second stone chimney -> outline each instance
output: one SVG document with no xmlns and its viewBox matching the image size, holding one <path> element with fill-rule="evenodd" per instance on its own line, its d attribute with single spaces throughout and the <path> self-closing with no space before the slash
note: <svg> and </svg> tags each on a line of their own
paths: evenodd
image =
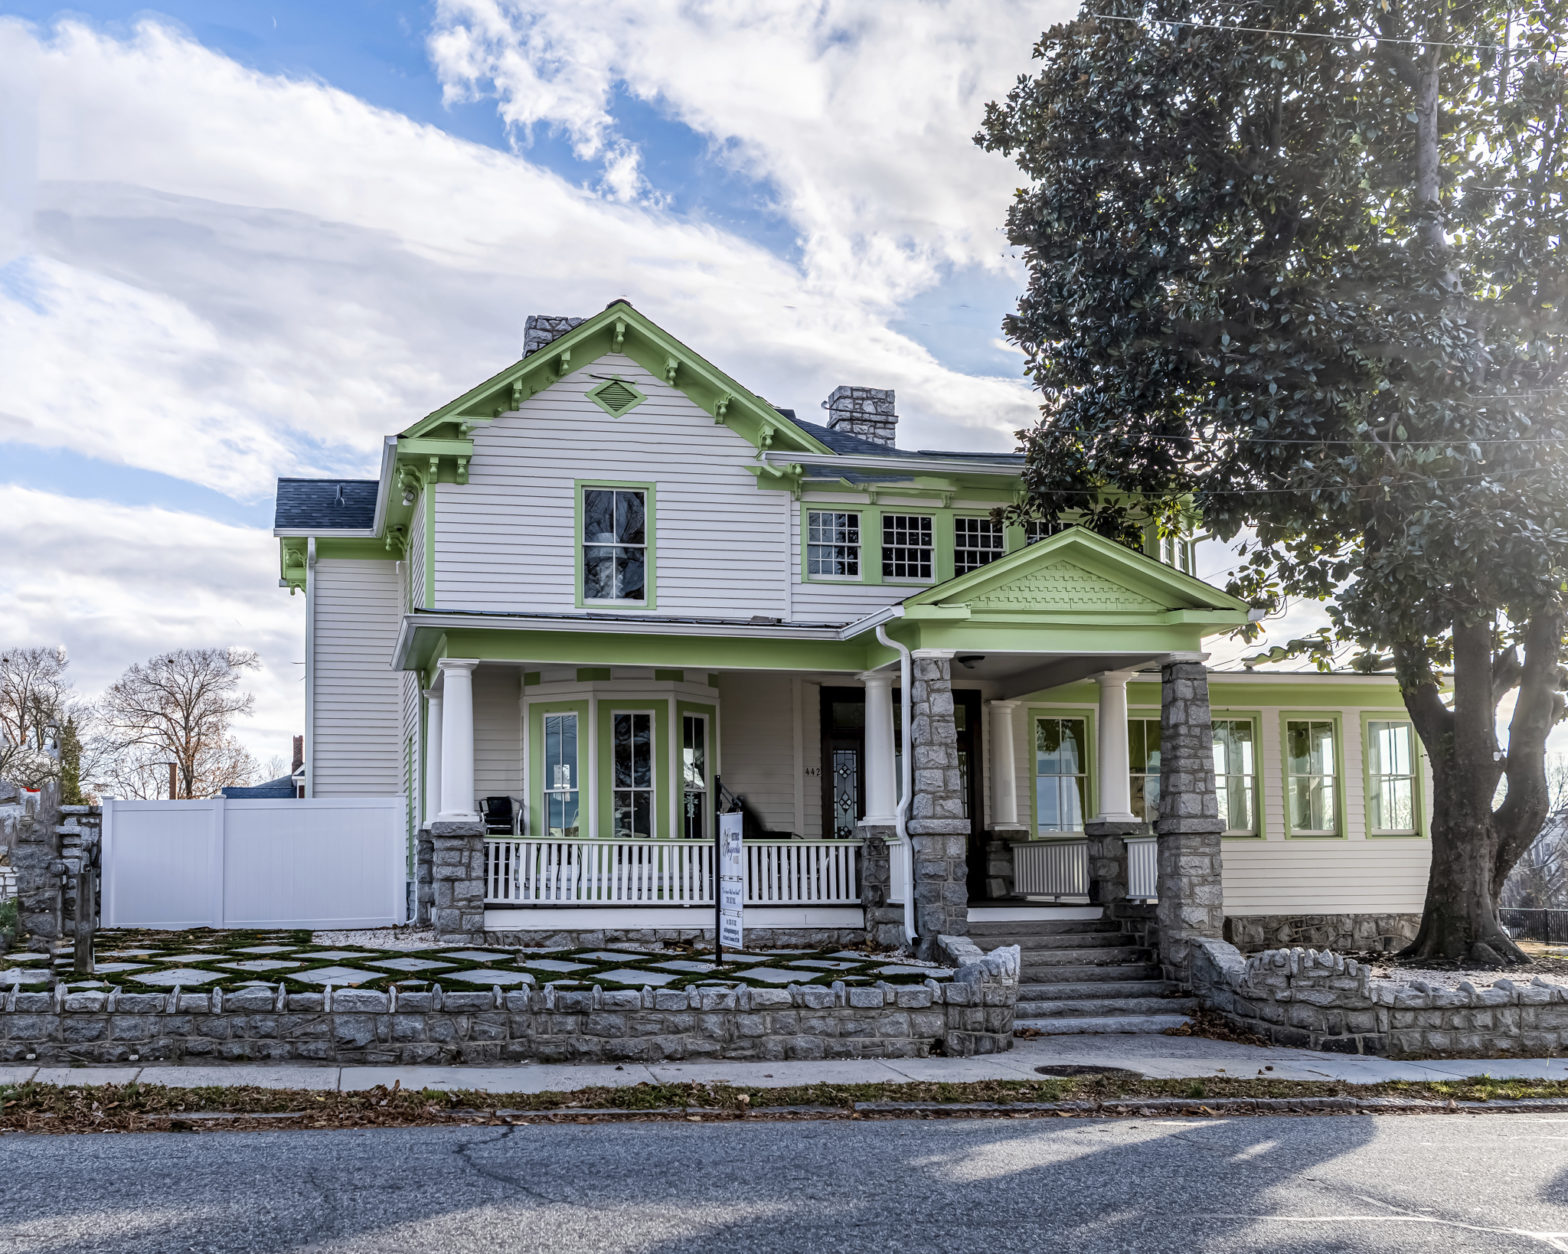
<svg viewBox="0 0 1568 1254">
<path fill-rule="evenodd" d="M 581 318 L 555 315 L 535 315 L 527 316 L 525 323 L 525 332 L 522 356 L 526 357 L 542 348 L 582 323 L 585 319 Z"/>
<path fill-rule="evenodd" d="M 828 412 L 827 428 L 892 448 L 896 446 L 896 426 L 898 419 L 895 409 L 895 390 L 841 385 L 835 388 L 823 406 Z"/>
</svg>

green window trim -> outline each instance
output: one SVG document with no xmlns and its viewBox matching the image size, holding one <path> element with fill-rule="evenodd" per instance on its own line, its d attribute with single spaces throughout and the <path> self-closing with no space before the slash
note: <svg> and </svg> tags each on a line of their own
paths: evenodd
<svg viewBox="0 0 1568 1254">
<path fill-rule="evenodd" d="M 596 791 L 598 806 L 596 835 L 603 838 L 614 838 L 613 785 L 613 720 L 616 713 L 648 713 L 652 715 L 653 742 L 650 752 L 653 787 L 650 812 L 653 829 L 649 836 L 656 839 L 669 838 L 676 810 L 673 802 L 670 713 L 670 701 L 664 697 L 643 698 L 600 698 L 598 702 L 597 755 L 594 761 L 598 777 L 591 785 Z"/>
<path fill-rule="evenodd" d="M 590 702 L 585 700 L 539 701 L 530 700 L 527 707 L 528 727 L 528 772 L 526 805 L 528 834 L 542 839 L 548 835 L 544 821 L 544 715 L 570 713 L 576 715 L 578 720 L 579 830 L 588 825 L 590 780 L 583 778 L 591 773 L 588 737 L 592 734 L 590 726 Z"/>
<path fill-rule="evenodd" d="M 1265 802 L 1266 789 L 1263 753 L 1262 726 L 1262 711 L 1256 710 L 1218 708 L 1211 710 L 1211 723 L 1222 721 L 1250 723 L 1252 732 L 1253 756 L 1253 772 L 1252 777 L 1254 830 L 1250 832 L 1226 830 L 1222 835 L 1224 839 L 1253 841 L 1266 839 Z"/>
<path fill-rule="evenodd" d="M 890 506 L 878 509 L 877 536 L 879 555 L 877 570 L 880 583 L 891 586 L 930 587 L 945 582 L 952 577 L 953 563 L 953 537 L 950 517 L 941 512 L 919 507 Z M 889 578 L 884 569 L 886 559 L 886 540 L 885 529 L 888 521 L 895 518 L 900 519 L 929 520 L 931 539 L 930 554 L 932 577 L 928 579 L 916 577 Z M 946 557 L 945 574 L 943 559 L 944 537 L 946 541 Z M 906 545 L 901 547 L 916 550 L 923 546 Z"/>
<path fill-rule="evenodd" d="M 1425 780 L 1427 765 L 1424 747 L 1410 718 L 1399 718 L 1394 711 L 1362 710 L 1360 714 L 1365 833 L 1368 839 L 1389 840 L 1423 839 L 1429 837 L 1429 822 L 1426 807 L 1426 791 Z M 1408 728 L 1411 745 L 1413 777 L 1412 800 L 1415 827 L 1412 831 L 1374 830 L 1372 826 L 1372 775 L 1371 730 L 1374 723 L 1402 724 Z"/>
<path fill-rule="evenodd" d="M 1317 709 L 1313 710 L 1280 710 L 1282 802 L 1282 819 L 1286 839 L 1317 840 L 1345 840 L 1349 836 L 1345 810 L 1346 766 L 1342 714 L 1339 710 Z M 1289 737 L 1289 726 L 1291 722 L 1331 723 L 1333 727 L 1333 741 L 1336 757 L 1333 796 L 1335 827 L 1332 832 L 1295 831 L 1291 815 L 1291 779 Z"/>
<path fill-rule="evenodd" d="M 890 505 L 865 502 L 843 502 L 802 499 L 797 520 L 800 553 L 799 573 L 802 583 L 883 585 L 902 588 L 929 588 L 954 578 L 954 516 L 979 516 L 980 512 L 973 509 L 940 509 L 922 505 Z M 883 574 L 883 520 L 886 515 L 920 516 L 932 518 L 933 552 L 933 579 L 886 579 Z M 859 517 L 859 576 L 812 575 L 809 568 L 810 515 L 815 512 L 853 513 Z"/>
<path fill-rule="evenodd" d="M 1082 831 L 1040 831 L 1039 826 L 1037 736 L 1037 721 L 1042 718 L 1079 719 L 1085 724 L 1084 763 L 1085 786 L 1084 817 L 1085 823 L 1100 811 L 1095 761 L 1097 710 L 1092 707 L 1040 706 L 1032 705 L 1027 708 L 1027 753 L 1029 788 L 1029 817 L 1027 825 L 1033 839 L 1072 839 L 1082 836 Z"/>
<path fill-rule="evenodd" d="M 950 533 L 952 565 L 947 577 L 955 577 L 960 573 L 957 568 L 957 558 L 959 547 L 957 533 L 961 522 L 965 520 L 981 520 L 989 524 L 993 521 L 990 511 L 981 511 L 970 509 L 956 509 L 941 520 L 941 525 Z M 993 562 L 1013 550 L 1010 534 L 1012 528 L 1003 523 L 1000 528 L 1001 546 L 989 560 Z M 969 569 L 981 569 L 990 562 L 986 562 Z M 938 543 L 939 555 L 942 546 Z"/>
<path fill-rule="evenodd" d="M 574 530 L 573 541 L 574 603 L 576 608 L 597 608 L 621 611 L 652 611 L 657 608 L 656 589 L 657 552 L 656 548 L 657 520 L 655 483 L 606 480 L 579 480 L 574 482 Z M 586 600 L 584 594 L 584 493 L 590 489 L 637 491 L 644 493 L 644 597 L 640 600 Z"/>
</svg>

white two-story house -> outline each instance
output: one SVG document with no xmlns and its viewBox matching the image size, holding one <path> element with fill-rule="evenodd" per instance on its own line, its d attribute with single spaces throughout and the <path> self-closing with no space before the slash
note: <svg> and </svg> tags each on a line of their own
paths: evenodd
<svg viewBox="0 0 1568 1254">
<path fill-rule="evenodd" d="M 711 841 L 718 807 L 743 804 L 754 855 L 753 904 L 778 925 L 860 927 L 859 840 L 880 831 L 893 846 L 892 902 L 921 896 L 912 845 L 924 823 L 946 852 L 945 882 L 924 897 L 946 927 L 963 912 L 1096 898 L 1089 842 L 1106 831 L 1126 844 L 1123 896 L 1156 894 L 1154 833 L 1162 776 L 1161 676 L 1205 658 L 1205 641 L 1245 624 L 1249 607 L 1194 576 L 1191 538 L 1151 540 L 1140 553 L 1073 527 L 1042 535 L 999 521 L 997 511 L 1022 499 L 1018 456 L 899 448 L 892 391 L 837 387 L 819 424 L 761 397 L 622 301 L 589 318 L 530 318 L 524 354 L 473 389 L 386 439 L 376 480 L 280 480 L 276 516 L 284 584 L 307 597 L 305 790 L 309 796 L 402 795 L 411 836 L 432 823 L 486 822 L 492 847 L 486 886 L 487 928 L 562 929 L 572 920 L 691 915 L 711 900 Z M 1207 682 L 1226 924 L 1242 943 L 1284 936 L 1344 944 L 1398 932 L 1421 907 L 1429 861 L 1425 765 L 1395 684 L 1384 676 L 1212 672 Z"/>
</svg>

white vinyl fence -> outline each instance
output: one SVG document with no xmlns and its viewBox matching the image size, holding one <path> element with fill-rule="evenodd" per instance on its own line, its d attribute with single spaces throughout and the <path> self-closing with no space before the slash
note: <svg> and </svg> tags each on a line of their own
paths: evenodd
<svg viewBox="0 0 1568 1254">
<path fill-rule="evenodd" d="M 713 904 L 714 842 L 703 840 L 665 840 L 500 838 L 487 840 L 487 900 L 494 905 L 634 905 L 693 906 Z M 746 841 L 746 905 L 859 905 L 859 841 L 833 840 Z"/>
<path fill-rule="evenodd" d="M 402 923 L 406 915 L 406 800 L 393 798 L 233 799 L 104 802 L 102 838 L 102 914 L 105 927 L 356 928 Z"/>
</svg>

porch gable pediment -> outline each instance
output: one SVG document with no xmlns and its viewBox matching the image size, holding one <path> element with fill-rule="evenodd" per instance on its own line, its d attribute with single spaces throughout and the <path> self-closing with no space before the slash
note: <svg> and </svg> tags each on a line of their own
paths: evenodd
<svg viewBox="0 0 1568 1254">
<path fill-rule="evenodd" d="M 904 603 L 910 616 L 948 617 L 958 612 L 980 618 L 1093 619 L 1158 619 L 1192 612 L 1227 623 L 1244 621 L 1248 606 L 1242 601 L 1198 579 L 1078 527 L 1072 527 L 984 567 L 908 598 Z"/>
</svg>

